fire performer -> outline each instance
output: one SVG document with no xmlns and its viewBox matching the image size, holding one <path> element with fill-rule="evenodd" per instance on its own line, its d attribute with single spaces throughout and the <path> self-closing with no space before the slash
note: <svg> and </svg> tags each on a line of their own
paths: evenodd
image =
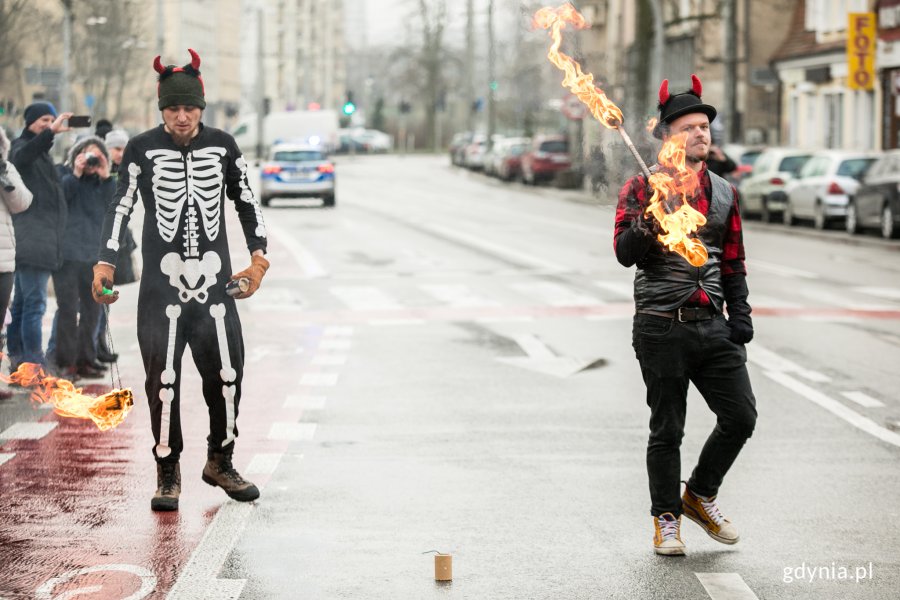
<svg viewBox="0 0 900 600">
<path fill-rule="evenodd" d="M 153 510 L 177 510 L 181 484 L 179 458 L 183 448 L 180 414 L 181 359 L 188 344 L 202 379 L 203 395 L 209 411 L 208 459 L 202 473 L 203 482 L 220 487 L 234 500 L 249 501 L 259 498 L 258 488 L 239 474 L 232 464 L 244 361 L 243 339 L 235 299 L 248 298 L 257 290 L 269 264 L 264 256 L 268 240 L 260 208 L 248 184 L 247 164 L 231 135 L 201 123 L 205 103 L 199 56 L 191 49 L 192 62 L 182 67 L 162 65 L 158 56 L 153 65 L 159 75 L 158 104 L 164 123 L 131 139 L 127 144 L 118 177 L 116 196 L 106 215 L 98 264 L 94 265 L 93 294 L 97 303 L 113 303 L 118 297 L 110 292 L 114 279 L 116 257 L 138 193 L 145 209 L 142 250 L 144 268 L 138 296 L 138 337 L 146 374 L 145 386 L 150 409 L 158 487 L 150 503 Z M 233 275 L 224 216 L 224 198 L 234 201 L 250 255 L 250 267 Z M 245 285 L 232 297 L 225 284 L 242 278 Z"/>
<path fill-rule="evenodd" d="M 705 166 L 711 146 L 710 123 L 716 116 L 715 108 L 702 102 L 700 80 L 694 75 L 692 90 L 670 96 L 667 81 L 662 82 L 659 95 L 659 119 L 653 135 L 667 142 L 674 135 L 685 135 L 686 166 L 697 175 L 699 186 L 687 202 L 707 219 L 696 235 L 708 251 L 708 261 L 696 267 L 659 243 L 659 222 L 647 213 L 648 181 L 640 174 L 628 180 L 619 193 L 613 244 L 618 261 L 625 267 L 637 266 L 634 287 L 636 310 L 633 325 L 633 344 L 647 390 L 646 400 L 651 410 L 647 463 L 652 514 L 655 526 L 654 547 L 658 555 L 684 555 L 685 547 L 680 535 L 681 514 L 698 523 L 713 539 L 725 544 L 736 544 L 740 538 L 734 525 L 721 514 L 716 498 L 724 478 L 754 429 L 757 413 L 746 365 L 746 344 L 753 338 L 737 190 Z M 682 496 L 680 492 L 680 446 L 684 431 L 688 383 L 693 382 L 718 420 L 705 444 Z"/>
</svg>

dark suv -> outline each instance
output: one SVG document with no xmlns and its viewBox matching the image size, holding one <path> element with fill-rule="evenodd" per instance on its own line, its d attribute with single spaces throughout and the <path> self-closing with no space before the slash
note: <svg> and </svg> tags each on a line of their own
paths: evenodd
<svg viewBox="0 0 900 600">
<path fill-rule="evenodd" d="M 531 147 L 522 157 L 521 166 L 521 180 L 527 184 L 532 184 L 553 179 L 557 173 L 569 170 L 572 166 L 567 137 L 560 135 L 546 135 L 544 136 L 536 136 L 533 140 Z"/>
</svg>

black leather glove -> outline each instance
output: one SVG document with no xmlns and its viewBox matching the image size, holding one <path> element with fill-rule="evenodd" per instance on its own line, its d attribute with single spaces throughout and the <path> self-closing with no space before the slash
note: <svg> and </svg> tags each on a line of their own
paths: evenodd
<svg viewBox="0 0 900 600">
<path fill-rule="evenodd" d="M 753 340 L 754 330 L 750 314 L 752 309 L 747 301 L 749 293 L 746 281 L 746 273 L 734 273 L 723 278 L 723 288 L 728 314 L 728 325 L 730 329 L 729 339 L 738 344 L 745 344 Z"/>
</svg>

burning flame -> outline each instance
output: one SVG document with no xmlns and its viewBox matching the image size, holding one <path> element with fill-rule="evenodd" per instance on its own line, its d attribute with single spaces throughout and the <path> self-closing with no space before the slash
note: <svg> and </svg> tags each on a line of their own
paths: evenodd
<svg viewBox="0 0 900 600">
<path fill-rule="evenodd" d="M 653 132 L 659 120 L 655 117 L 653 117 L 648 120 L 648 122 L 646 126 L 646 131 L 649 132 Z"/>
<path fill-rule="evenodd" d="M 686 167 L 686 132 L 669 137 L 664 143 L 658 155 L 659 169 L 650 176 L 649 184 L 653 192 L 645 212 L 654 216 L 665 233 L 659 235 L 658 240 L 671 251 L 678 253 L 692 265 L 698 267 L 704 265 L 708 259 L 708 251 L 701 241 L 687 236 L 706 224 L 706 217 L 688 204 L 687 199 L 698 191 L 700 184 L 697 173 Z M 682 202 L 676 211 L 671 209 L 670 200 Z"/>
<path fill-rule="evenodd" d="M 40 365 L 33 363 L 22 363 L 16 371 L 8 376 L 0 374 L 0 380 L 26 387 L 34 388 L 31 398 L 33 401 L 52 405 L 55 413 L 63 417 L 88 419 L 94 422 L 99 429 L 104 431 L 115 427 L 122 423 L 133 406 L 133 395 L 130 389 L 116 389 L 97 397 L 82 394 L 82 388 L 76 388 L 70 381 L 45 374 Z"/>
<path fill-rule="evenodd" d="M 699 182 L 695 172 L 686 167 L 685 144 L 687 136 L 673 136 L 665 142 L 658 157 L 661 168 L 650 176 L 649 181 L 653 193 L 646 212 L 656 218 L 664 232 L 658 238 L 668 249 L 681 255 L 693 266 L 702 266 L 708 260 L 708 252 L 702 242 L 688 236 L 706 223 L 706 217 L 688 205 L 687 199 L 697 192 Z M 533 24 L 536 28 L 547 29 L 553 42 L 547 55 L 549 60 L 566 74 L 562 84 L 588 107 L 595 118 L 608 128 L 619 130 L 626 142 L 631 145 L 622 127 L 624 120 L 623 113 L 593 82 L 593 74 L 584 74 L 579 63 L 559 50 L 562 39 L 562 31 L 568 23 L 579 30 L 590 26 L 570 2 L 555 8 L 543 7 L 534 14 Z M 681 204 L 677 210 L 672 211 L 669 202 L 680 198 Z M 652 119 L 647 130 L 652 131 L 656 124 L 656 119 Z M 637 156 L 637 151 L 632 148 L 632 152 Z"/>
<path fill-rule="evenodd" d="M 587 106 L 595 118 L 610 129 L 617 129 L 624 121 L 622 111 L 593 83 L 594 77 L 591 73 L 584 74 L 579 63 L 559 50 L 562 39 L 562 31 L 569 22 L 577 29 L 583 29 L 590 26 L 570 2 L 555 8 L 545 7 L 536 12 L 533 19 L 533 25 L 538 28 L 550 30 L 549 34 L 553 41 L 547 56 L 552 63 L 566 73 L 562 85 Z"/>
</svg>

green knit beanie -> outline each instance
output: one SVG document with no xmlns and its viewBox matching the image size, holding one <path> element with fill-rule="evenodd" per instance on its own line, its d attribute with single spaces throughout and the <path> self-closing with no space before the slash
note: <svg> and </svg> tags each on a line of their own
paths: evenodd
<svg viewBox="0 0 900 600">
<path fill-rule="evenodd" d="M 189 49 L 192 59 L 191 63 L 178 68 L 174 64 L 163 67 L 159 55 L 154 61 L 154 69 L 159 73 L 158 96 L 158 106 L 160 110 L 168 107 L 180 105 L 195 106 L 203 109 L 206 105 L 204 97 L 204 85 L 199 71 L 200 59 L 194 49 Z"/>
</svg>

